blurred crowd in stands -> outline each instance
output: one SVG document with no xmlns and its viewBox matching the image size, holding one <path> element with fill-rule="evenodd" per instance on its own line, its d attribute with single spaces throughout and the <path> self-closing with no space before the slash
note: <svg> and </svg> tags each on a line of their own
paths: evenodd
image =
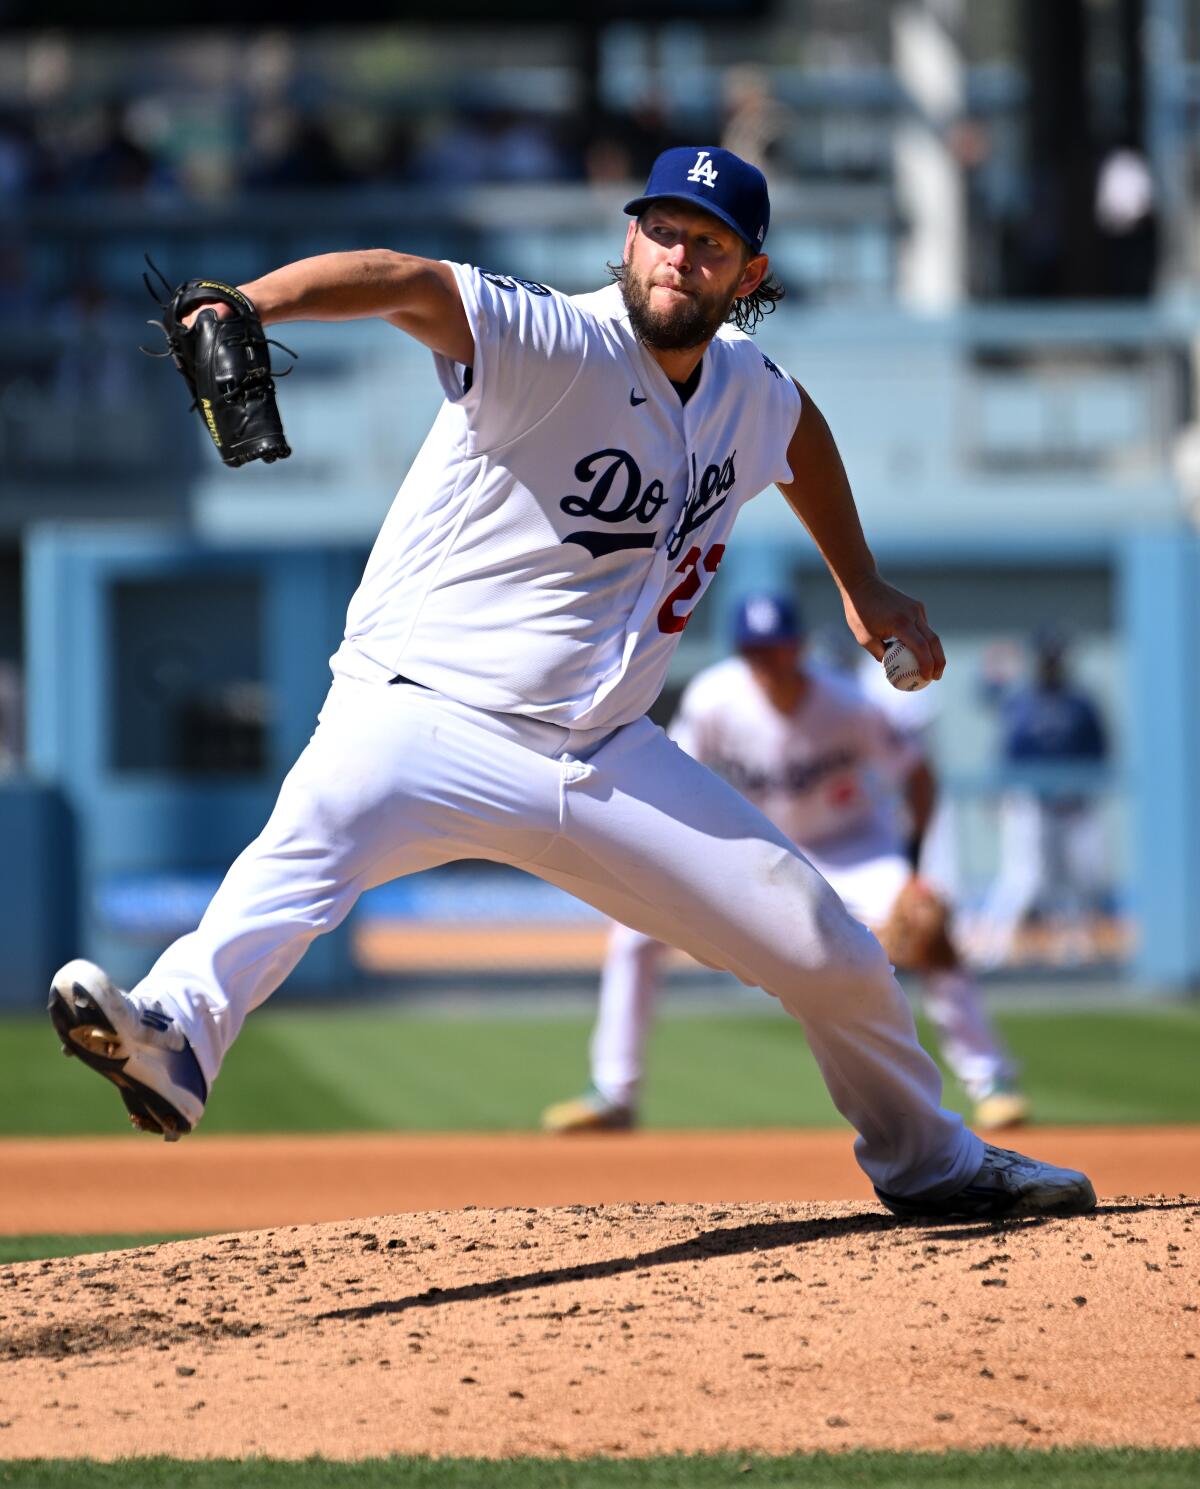
<svg viewBox="0 0 1200 1489">
<path fill-rule="evenodd" d="M 34 104 L 0 100 L 0 203 L 61 203 L 102 194 L 142 202 L 209 201 L 268 191 L 415 189 L 560 182 L 629 183 L 643 178 L 656 154 L 669 145 L 712 137 L 768 170 L 773 182 L 886 180 L 889 168 L 887 112 L 867 110 L 820 121 L 777 95 L 764 69 L 739 65 L 726 70 L 713 108 L 681 117 L 652 97 L 621 110 L 595 105 L 553 109 L 453 100 L 433 109 L 331 103 L 284 88 L 267 95 L 235 92 L 218 98 L 154 90 L 82 101 L 70 94 Z M 947 142 L 963 168 L 971 246 L 968 287 L 975 297 L 1051 297 L 1071 291 L 1061 280 L 1062 245 L 1053 238 L 1053 218 L 1039 205 L 1039 177 L 1020 168 L 1007 126 L 967 117 L 952 126 Z M 1143 298 L 1153 287 L 1157 242 L 1155 188 L 1144 155 L 1116 140 L 1095 162 L 1094 214 L 1099 247 L 1093 295 Z"/>
<path fill-rule="evenodd" d="M 0 117 L 0 198 L 33 199 L 103 192 L 130 197 L 188 197 L 201 200 L 236 192 L 387 185 L 458 184 L 627 179 L 640 175 L 661 146 L 675 138 L 661 119 L 647 112 L 639 116 L 560 117 L 502 107 L 465 107 L 418 120 L 399 115 L 331 117 L 282 102 L 244 111 L 239 117 L 201 123 L 161 99 L 111 100 L 81 110 L 60 112 L 10 108 Z"/>
<path fill-rule="evenodd" d="M 93 193 L 205 200 L 240 192 L 365 186 L 577 181 L 631 181 L 643 176 L 658 151 L 680 140 L 729 134 L 731 145 L 758 159 L 775 151 L 786 115 L 758 70 L 733 68 L 724 98 L 675 118 L 662 98 L 652 95 L 614 107 L 598 100 L 582 75 L 547 91 L 556 97 L 524 102 L 483 92 L 449 71 L 441 84 L 376 89 L 359 95 L 305 69 L 282 39 L 275 48 L 262 41 L 239 77 L 227 67 L 220 79 L 189 77 L 178 57 L 164 56 L 159 80 L 141 82 L 147 68 L 105 68 L 81 87 L 81 57 L 66 45 L 25 67 L 36 75 L 6 89 L 0 72 L 0 200 L 33 200 Z"/>
</svg>

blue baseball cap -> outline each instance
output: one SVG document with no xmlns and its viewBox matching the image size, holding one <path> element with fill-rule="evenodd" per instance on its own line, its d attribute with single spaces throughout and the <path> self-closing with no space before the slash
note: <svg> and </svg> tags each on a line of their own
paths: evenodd
<svg viewBox="0 0 1200 1489">
<path fill-rule="evenodd" d="M 665 198 L 684 201 L 702 208 L 726 223 L 747 243 L 753 253 L 761 252 L 769 224 L 770 208 L 766 179 L 759 169 L 730 151 L 719 147 L 689 147 L 670 148 L 659 155 L 652 166 L 644 193 L 625 205 L 625 214 L 638 215 L 654 201 Z"/>
<path fill-rule="evenodd" d="M 734 623 L 734 645 L 740 650 L 783 642 L 797 641 L 804 635 L 804 627 L 797 608 L 789 598 L 781 594 L 760 593 L 746 596 L 737 607 Z"/>
</svg>

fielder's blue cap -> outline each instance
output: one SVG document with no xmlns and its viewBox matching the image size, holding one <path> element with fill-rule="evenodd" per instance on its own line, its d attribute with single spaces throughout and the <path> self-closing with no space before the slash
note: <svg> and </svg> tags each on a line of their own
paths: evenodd
<svg viewBox="0 0 1200 1489">
<path fill-rule="evenodd" d="M 766 179 L 759 169 L 730 151 L 719 147 L 688 147 L 671 148 L 661 153 L 654 162 L 643 194 L 627 203 L 623 211 L 630 215 L 638 215 L 655 200 L 666 198 L 684 201 L 702 208 L 717 217 L 738 233 L 754 253 L 761 252 L 769 224 L 770 208 Z"/>
<path fill-rule="evenodd" d="M 739 603 L 734 622 L 734 644 L 739 650 L 801 639 L 804 633 L 804 626 L 796 606 L 787 596 L 777 594 L 762 593 L 747 596 Z"/>
</svg>

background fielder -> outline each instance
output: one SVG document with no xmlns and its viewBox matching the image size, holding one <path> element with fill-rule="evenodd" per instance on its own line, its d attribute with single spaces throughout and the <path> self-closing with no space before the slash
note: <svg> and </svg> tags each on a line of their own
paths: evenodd
<svg viewBox="0 0 1200 1489">
<path fill-rule="evenodd" d="M 71 962 L 54 978 L 50 1014 L 66 1048 L 118 1085 L 137 1123 L 175 1137 L 199 1121 L 211 1085 L 246 1016 L 279 986 L 315 936 L 341 923 L 364 890 L 408 872 L 467 857 L 521 866 L 628 924 L 768 990 L 801 1020 L 835 1103 L 859 1133 L 855 1154 L 885 1203 L 896 1212 L 933 1218 L 1088 1210 L 1096 1200 L 1086 1176 L 990 1148 L 940 1105 L 940 1082 L 881 949 L 794 846 L 738 793 L 674 745 L 646 717 L 693 606 L 716 572 L 740 504 L 777 482 L 830 564 L 854 635 L 878 657 L 886 635 L 906 640 L 928 676 L 940 675 L 945 658 L 921 606 L 878 577 L 835 444 L 820 414 L 792 380 L 724 321 L 766 294 L 769 203 L 762 174 L 725 150 L 675 149 L 661 155 L 631 213 L 619 286 L 572 300 L 534 283 L 384 251 L 303 259 L 241 288 L 264 322 L 381 316 L 430 347 L 446 399 L 381 531 L 354 599 L 318 729 L 285 781 L 268 825 L 232 866 L 196 930 L 167 948 L 141 986 L 124 995 L 90 962 Z"/>
<path fill-rule="evenodd" d="M 983 1130 L 1014 1126 L 1027 1116 L 1027 1103 L 1015 1085 L 1015 1070 L 987 1016 L 977 984 L 962 967 L 946 931 L 946 907 L 932 889 L 914 877 L 913 865 L 933 811 L 936 788 L 925 758 L 848 679 L 805 663 L 799 615 L 786 596 L 763 594 L 741 602 L 733 635 L 739 654 L 701 672 L 687 688 L 668 732 L 678 745 L 734 785 L 792 840 L 840 896 L 852 916 L 875 929 L 896 966 L 922 974 L 925 1007 L 950 1066 L 974 1102 L 974 1125 Z M 554 1132 L 625 1128 L 635 1119 L 663 954 L 663 943 L 618 924 L 611 932 L 602 978 L 597 1022 L 590 1045 L 592 1089 L 546 1110 L 542 1125 Z"/>
<path fill-rule="evenodd" d="M 982 907 L 977 959 L 985 968 L 1003 965 L 1013 954 L 1021 928 L 1037 912 L 1057 932 L 1059 960 L 1082 961 L 1091 951 L 1092 920 L 1107 898 L 1109 859 L 1103 816 L 1096 798 L 1085 789 L 1048 793 L 1022 786 L 1010 787 L 999 802 L 999 859 L 996 877 Z M 1033 675 L 1027 680 L 1007 674 L 1007 648 L 996 647 L 985 661 L 984 696 L 997 709 L 1001 726 L 1001 762 L 1010 769 L 1081 766 L 1095 770 L 1108 760 L 1109 741 L 1099 707 L 1070 672 L 1068 638 L 1056 628 L 1045 628 L 1032 637 Z"/>
</svg>

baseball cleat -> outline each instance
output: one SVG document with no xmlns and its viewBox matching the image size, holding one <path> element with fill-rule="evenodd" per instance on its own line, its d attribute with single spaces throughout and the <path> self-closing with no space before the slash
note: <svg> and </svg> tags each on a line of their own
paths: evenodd
<svg viewBox="0 0 1200 1489">
<path fill-rule="evenodd" d="M 974 1108 L 972 1126 L 980 1132 L 998 1131 L 1019 1126 L 1028 1121 L 1030 1113 L 1030 1102 L 1024 1094 L 1011 1085 L 997 1085 L 992 1091 L 978 1100 Z"/>
<path fill-rule="evenodd" d="M 53 978 L 48 1005 L 51 1022 L 62 1041 L 63 1053 L 77 1058 L 118 1087 L 134 1127 L 172 1141 L 191 1131 L 202 1115 L 207 1097 L 207 1084 L 194 1053 L 185 1036 L 159 1004 L 141 1004 L 113 984 L 100 967 L 79 958 L 66 964 Z"/>
<path fill-rule="evenodd" d="M 939 1221 L 1003 1219 L 1045 1215 L 1076 1215 L 1091 1211 L 1097 1202 L 1093 1186 L 1083 1173 L 1037 1161 L 1015 1152 L 985 1144 L 983 1163 L 972 1180 L 961 1189 L 945 1197 L 892 1196 L 876 1187 L 876 1195 L 888 1209 L 901 1218 Z"/>
<path fill-rule="evenodd" d="M 551 1105 L 542 1114 L 541 1124 L 544 1131 L 559 1134 L 629 1130 L 635 1123 L 634 1108 L 628 1104 L 612 1102 L 592 1086 L 582 1095 Z"/>
</svg>

